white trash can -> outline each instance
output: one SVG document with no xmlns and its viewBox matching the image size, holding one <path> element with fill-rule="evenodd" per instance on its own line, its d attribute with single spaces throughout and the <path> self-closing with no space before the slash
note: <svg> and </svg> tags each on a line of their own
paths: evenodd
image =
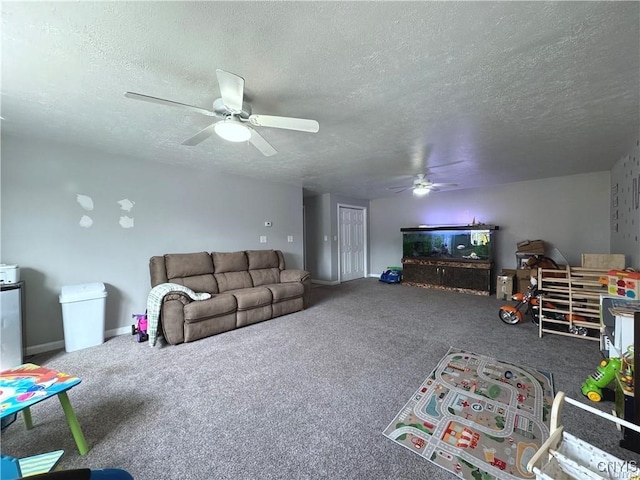
<svg viewBox="0 0 640 480">
<path fill-rule="evenodd" d="M 104 342 L 105 318 L 105 312 L 107 292 L 103 283 L 89 283 L 77 285 L 63 286 L 59 298 L 62 307 L 65 347 L 66 352 L 70 352 L 93 346 L 99 345 Z"/>
</svg>

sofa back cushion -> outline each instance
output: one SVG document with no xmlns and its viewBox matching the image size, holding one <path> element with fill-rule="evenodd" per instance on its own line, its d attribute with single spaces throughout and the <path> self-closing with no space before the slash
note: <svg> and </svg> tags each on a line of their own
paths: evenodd
<svg viewBox="0 0 640 480">
<path fill-rule="evenodd" d="M 166 270 L 165 260 L 164 256 L 152 256 L 149 261 L 150 275 L 151 287 L 154 287 L 162 283 L 167 283 L 168 281 Z"/>
<path fill-rule="evenodd" d="M 247 256 L 243 251 L 237 252 L 214 252 L 210 254 L 213 262 L 213 266 L 215 273 L 238 272 L 247 271 L 249 267 Z"/>
<path fill-rule="evenodd" d="M 246 254 L 248 261 L 248 270 L 255 270 L 269 268 L 279 268 L 279 260 L 278 256 L 274 250 L 247 250 Z"/>
<path fill-rule="evenodd" d="M 248 267 L 254 286 L 258 286 L 279 283 L 280 281 L 280 260 L 275 250 L 248 250 L 246 253 L 248 261 Z"/>
<path fill-rule="evenodd" d="M 152 257 L 150 261 L 151 283 L 153 287 L 161 283 L 169 282 L 183 285 L 197 292 L 221 293 L 226 291 L 280 283 L 280 272 L 285 269 L 283 253 L 278 250 L 250 250 L 234 252 L 214 252 L 210 254 L 206 252 L 173 254 Z"/>
<path fill-rule="evenodd" d="M 213 274 L 214 271 L 212 257 L 206 252 L 197 252 L 199 253 L 177 254 L 168 254 L 164 256 L 166 270 L 168 282 L 183 285 L 197 292 L 219 293 L 218 286 Z"/>
<path fill-rule="evenodd" d="M 220 294 L 227 291 L 253 287 L 252 279 L 248 272 L 244 271 L 245 272 L 232 272 L 218 273 L 214 274 Z"/>
<path fill-rule="evenodd" d="M 250 270 L 249 272 L 254 286 L 259 286 L 280 283 L 280 270 L 277 268 L 268 268 L 264 269 Z"/>
<path fill-rule="evenodd" d="M 252 279 L 248 272 L 248 260 L 245 252 L 213 252 L 211 255 L 215 272 L 214 276 L 217 282 L 220 293 L 230 290 L 253 287 Z"/>
</svg>

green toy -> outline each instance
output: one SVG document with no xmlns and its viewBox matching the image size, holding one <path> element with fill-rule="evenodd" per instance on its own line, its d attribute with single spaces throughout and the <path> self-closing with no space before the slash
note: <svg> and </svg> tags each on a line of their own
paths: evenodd
<svg viewBox="0 0 640 480">
<path fill-rule="evenodd" d="M 602 389 L 614 380 L 616 374 L 620 369 L 622 364 L 620 358 L 614 357 L 602 361 L 594 373 L 589 376 L 581 385 L 581 390 L 583 395 L 587 396 L 591 401 L 598 402 L 602 400 L 603 394 Z"/>
</svg>

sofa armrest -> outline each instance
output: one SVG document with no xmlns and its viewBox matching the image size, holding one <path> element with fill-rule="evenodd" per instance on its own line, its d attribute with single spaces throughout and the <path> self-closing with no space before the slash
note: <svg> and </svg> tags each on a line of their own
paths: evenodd
<svg viewBox="0 0 640 480">
<path fill-rule="evenodd" d="M 186 305 L 194 301 L 184 292 L 173 291 L 163 296 L 163 304 L 169 302 L 167 301 L 176 300 L 183 304 L 181 305 Z"/>
<path fill-rule="evenodd" d="M 285 269 L 280 272 L 280 279 L 281 283 L 296 282 L 303 282 L 310 277 L 310 273 L 303 270 Z"/>
<path fill-rule="evenodd" d="M 303 309 L 306 309 L 309 305 L 310 301 L 311 289 L 311 280 L 309 271 L 289 269 L 287 270 L 282 270 L 280 273 L 280 279 L 281 283 L 295 282 L 299 282 L 303 284 L 304 289 L 303 298 Z"/>
<path fill-rule="evenodd" d="M 184 342 L 184 306 L 192 302 L 187 294 L 180 292 L 170 292 L 163 297 L 162 305 L 160 314 L 159 325 L 165 339 L 169 344 L 174 345 Z"/>
</svg>

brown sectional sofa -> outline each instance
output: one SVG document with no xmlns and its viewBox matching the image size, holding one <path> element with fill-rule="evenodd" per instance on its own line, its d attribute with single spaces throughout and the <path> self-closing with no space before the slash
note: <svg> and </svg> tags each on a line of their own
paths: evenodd
<svg viewBox="0 0 640 480">
<path fill-rule="evenodd" d="M 278 250 L 250 250 L 235 252 L 204 252 L 155 256 L 150 259 L 151 287 L 164 283 L 177 283 L 197 292 L 209 292 L 212 296 L 208 300 L 192 301 L 187 294 L 174 291 L 164 296 L 160 313 L 160 324 L 165 340 L 172 345 L 192 341 L 304 309 L 309 303 L 311 284 L 309 271 L 286 269 L 282 252 Z"/>
</svg>

